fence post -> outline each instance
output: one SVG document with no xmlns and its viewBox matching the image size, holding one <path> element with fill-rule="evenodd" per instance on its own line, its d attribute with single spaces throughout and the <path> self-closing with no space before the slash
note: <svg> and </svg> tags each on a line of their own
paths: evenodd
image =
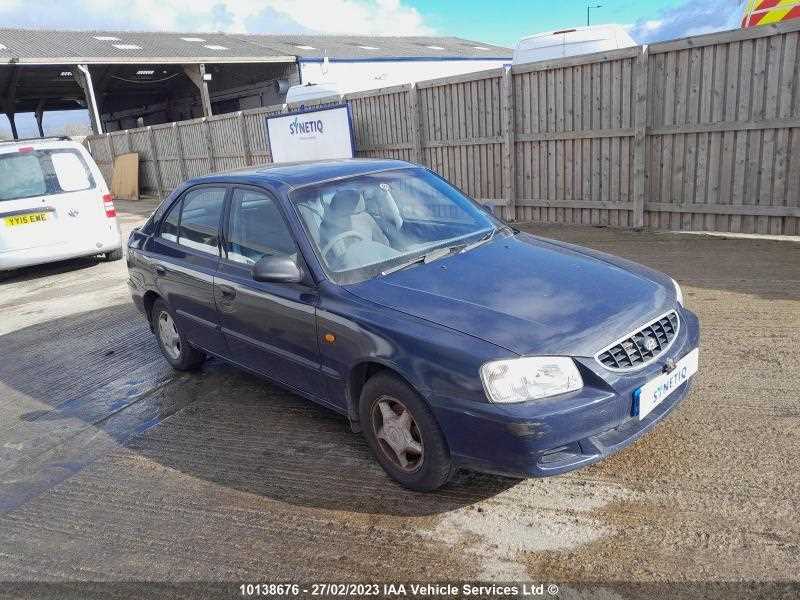
<svg viewBox="0 0 800 600">
<path fill-rule="evenodd" d="M 126 142 L 127 152 L 130 153 L 132 152 L 131 135 L 129 129 L 125 129 L 125 138 Z"/>
<path fill-rule="evenodd" d="M 157 191 L 159 200 L 164 199 L 164 189 L 161 171 L 156 142 L 155 141 L 155 135 L 151 126 L 147 126 L 151 156 L 154 163 Z"/>
<path fill-rule="evenodd" d="M 112 187 L 114 167 L 114 161 L 115 157 L 114 152 L 114 148 L 112 140 L 111 133 L 105 133 L 104 136 L 106 141 L 110 165 L 109 166 L 109 170 L 110 176 L 106 182 L 108 188 L 111 189 Z"/>
<path fill-rule="evenodd" d="M 248 167 L 253 165 L 253 160 L 249 137 L 248 136 L 247 124 L 242 111 L 238 111 L 237 116 L 237 121 L 238 121 L 245 163 Z"/>
<path fill-rule="evenodd" d="M 644 208 L 648 174 L 647 173 L 647 124 L 648 112 L 647 108 L 648 92 L 648 51 L 647 46 L 643 46 L 640 53 L 637 57 L 635 65 L 635 75 L 634 100 L 635 104 L 634 117 L 633 170 L 633 228 L 640 228 L 644 227 Z"/>
<path fill-rule="evenodd" d="M 511 69 L 506 68 L 503 73 L 501 81 L 501 123 L 503 135 L 503 147 L 502 151 L 503 161 L 503 196 L 507 203 L 506 209 L 501 211 L 512 220 L 516 220 L 516 184 L 515 117 L 513 77 Z"/>
<path fill-rule="evenodd" d="M 423 153 L 421 129 L 421 123 L 417 88 L 414 83 L 410 83 L 408 88 L 407 97 L 407 104 L 408 116 L 410 123 L 410 133 L 411 155 L 412 162 L 421 164 L 423 160 Z"/>
<path fill-rule="evenodd" d="M 188 178 L 187 175 L 186 163 L 182 138 L 180 130 L 179 122 L 173 122 L 172 126 L 175 131 L 177 155 L 180 175 L 181 177 L 181 182 L 185 181 Z"/>
<path fill-rule="evenodd" d="M 107 143 L 107 147 L 109 158 L 111 163 L 113 169 L 113 164 L 115 156 L 114 155 L 114 149 L 111 137 L 111 133 L 104 134 Z"/>
<path fill-rule="evenodd" d="M 207 118 L 205 116 L 202 120 L 205 138 L 206 138 L 207 152 L 208 157 L 209 161 L 209 172 L 214 173 L 216 170 L 216 162 L 213 149 L 213 141 L 210 128 L 210 125 Z"/>
</svg>

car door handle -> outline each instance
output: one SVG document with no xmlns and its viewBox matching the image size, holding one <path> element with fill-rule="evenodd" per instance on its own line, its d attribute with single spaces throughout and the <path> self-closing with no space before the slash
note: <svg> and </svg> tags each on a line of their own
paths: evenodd
<svg viewBox="0 0 800 600">
<path fill-rule="evenodd" d="M 222 297 L 227 300 L 231 300 L 235 298 L 236 294 L 236 290 L 233 287 L 225 285 L 218 285 L 217 287 L 219 290 Z"/>
<path fill-rule="evenodd" d="M 155 271 L 158 275 L 162 276 L 166 275 L 167 271 L 167 270 L 163 265 L 157 264 L 155 267 Z"/>
</svg>

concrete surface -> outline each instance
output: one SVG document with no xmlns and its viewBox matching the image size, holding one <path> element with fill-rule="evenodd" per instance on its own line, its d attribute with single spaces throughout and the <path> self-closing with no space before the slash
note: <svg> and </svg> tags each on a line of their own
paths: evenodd
<svg viewBox="0 0 800 600">
<path fill-rule="evenodd" d="M 686 301 L 702 321 L 701 369 L 693 393 L 670 418 L 644 439 L 607 461 L 576 473 L 551 479 L 519 481 L 465 473 L 440 492 L 425 495 L 408 492 L 389 481 L 342 418 L 256 378 L 211 360 L 200 374 L 174 374 L 160 356 L 155 340 L 129 300 L 124 262 L 75 261 L 26 270 L 0 286 L 0 580 L 201 580 L 384 581 L 409 580 L 667 581 L 798 580 L 800 528 L 800 245 L 786 242 L 582 228 L 526 226 L 534 232 L 619 254 L 670 273 L 683 284 Z M 152 207 L 147 202 L 118 204 L 125 230 L 142 221 Z"/>
</svg>

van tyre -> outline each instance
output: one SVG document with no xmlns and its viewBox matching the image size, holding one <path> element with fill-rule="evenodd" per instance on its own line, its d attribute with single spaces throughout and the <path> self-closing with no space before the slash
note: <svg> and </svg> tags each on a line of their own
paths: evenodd
<svg viewBox="0 0 800 600">
<path fill-rule="evenodd" d="M 107 262 L 113 262 L 121 260 L 123 257 L 123 252 L 122 247 L 105 253 L 105 258 L 103 259 Z"/>
<path fill-rule="evenodd" d="M 174 369 L 182 371 L 196 370 L 206 359 L 205 353 L 193 347 L 178 328 L 172 312 L 163 300 L 157 298 L 151 309 L 151 319 L 152 327 L 164 356 Z"/>
<path fill-rule="evenodd" d="M 453 472 L 452 460 L 443 434 L 426 402 L 402 380 L 387 373 L 379 373 L 368 380 L 363 388 L 359 405 L 359 415 L 364 434 L 373 453 L 386 472 L 403 486 L 416 491 L 425 492 L 435 490 L 447 483 Z"/>
</svg>

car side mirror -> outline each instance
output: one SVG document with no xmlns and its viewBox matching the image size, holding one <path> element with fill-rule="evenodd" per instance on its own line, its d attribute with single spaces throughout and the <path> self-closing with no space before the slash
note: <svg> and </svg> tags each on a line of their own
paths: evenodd
<svg viewBox="0 0 800 600">
<path fill-rule="evenodd" d="M 256 263 L 252 266 L 252 276 L 255 281 L 262 282 L 285 283 L 300 283 L 305 279 L 302 271 L 294 260 L 288 256 L 282 256 L 268 255 L 263 257 Z"/>
<path fill-rule="evenodd" d="M 492 215 L 495 215 L 494 205 L 486 203 L 481 205 L 484 210 L 488 213 Z"/>
</svg>

